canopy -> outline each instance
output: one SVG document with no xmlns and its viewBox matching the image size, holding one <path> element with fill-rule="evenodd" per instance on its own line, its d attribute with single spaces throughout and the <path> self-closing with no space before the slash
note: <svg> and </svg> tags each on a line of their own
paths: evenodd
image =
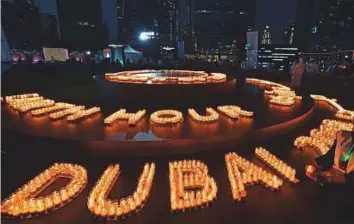
<svg viewBox="0 0 354 224">
<path fill-rule="evenodd" d="M 131 46 L 127 45 L 126 45 L 124 49 L 124 53 L 126 62 L 127 62 L 128 58 L 130 63 L 137 63 L 138 61 L 143 59 L 143 53 L 132 48 Z"/>
</svg>

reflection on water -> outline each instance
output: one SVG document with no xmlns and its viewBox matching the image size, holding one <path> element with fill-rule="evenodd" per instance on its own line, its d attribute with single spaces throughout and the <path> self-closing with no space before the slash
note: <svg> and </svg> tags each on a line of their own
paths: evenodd
<svg viewBox="0 0 354 224">
<path fill-rule="evenodd" d="M 158 137 L 160 138 L 169 139 L 173 139 L 178 138 L 181 136 L 182 132 L 183 124 L 178 124 L 170 126 L 166 126 L 151 124 L 150 128 L 152 133 L 153 134 Z"/>
<path fill-rule="evenodd" d="M 194 137 L 206 137 L 215 136 L 219 128 L 219 122 L 209 123 L 200 123 L 193 120 L 192 118 L 188 117 L 188 124 L 191 136 Z"/>
</svg>

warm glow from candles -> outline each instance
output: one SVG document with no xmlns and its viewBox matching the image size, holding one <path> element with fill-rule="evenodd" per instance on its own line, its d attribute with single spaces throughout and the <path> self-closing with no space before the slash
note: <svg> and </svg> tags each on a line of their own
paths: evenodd
<svg viewBox="0 0 354 224">
<path fill-rule="evenodd" d="M 245 186 L 246 185 L 253 185 L 257 183 L 260 183 L 272 190 L 279 190 L 283 183 L 282 179 L 278 178 L 277 176 L 270 173 L 262 168 L 247 160 L 235 153 L 229 153 L 225 155 L 225 160 L 228 172 L 229 181 L 230 181 L 232 195 L 234 200 L 240 201 L 247 196 L 247 192 Z"/>
<path fill-rule="evenodd" d="M 198 208 L 209 205 L 216 197 L 217 191 L 217 187 L 216 183 L 214 179 L 208 175 L 208 169 L 206 165 L 202 162 L 197 160 L 184 160 L 182 161 L 174 161 L 169 163 L 170 196 L 171 208 L 172 211 L 184 211 L 188 209 Z"/>
<path fill-rule="evenodd" d="M 119 200 L 111 200 L 107 198 L 120 173 L 119 165 L 117 164 L 109 166 L 104 172 L 100 178 L 95 185 L 90 194 L 87 201 L 87 206 L 91 213 L 99 217 L 107 219 L 116 219 L 123 216 L 137 212 L 144 207 L 148 198 L 150 194 L 152 183 L 154 177 L 155 171 L 155 163 L 146 163 L 144 167 L 143 171 L 138 181 L 138 185 L 135 191 L 131 195 L 126 198 L 123 198 Z"/>
<path fill-rule="evenodd" d="M 240 116 L 243 117 L 251 117 L 253 116 L 253 112 L 249 111 L 243 110 L 239 107 L 234 105 L 226 105 L 222 106 L 219 106 L 218 105 L 217 110 L 229 117 L 235 119 L 239 118 Z"/>
<path fill-rule="evenodd" d="M 297 183 L 298 181 L 295 176 L 296 172 L 297 171 L 268 151 L 265 148 L 259 147 L 255 149 L 255 153 L 258 159 L 262 161 L 277 172 L 283 177 L 293 183 Z"/>
<path fill-rule="evenodd" d="M 163 125 L 171 125 L 179 123 L 183 121 L 183 114 L 180 112 L 176 110 L 160 110 L 151 114 L 150 119 L 153 123 Z"/>
<path fill-rule="evenodd" d="M 126 109 L 120 109 L 106 118 L 104 119 L 104 123 L 107 124 L 111 124 L 116 121 L 119 120 L 127 120 L 130 125 L 134 125 L 141 119 L 145 116 L 146 112 L 146 110 L 139 110 L 138 112 L 134 113 L 128 113 L 127 114 Z"/>
<path fill-rule="evenodd" d="M 215 122 L 219 120 L 219 114 L 212 108 L 206 108 L 206 111 L 207 115 L 203 116 L 198 113 L 193 109 L 188 109 L 188 112 L 191 117 L 196 121 L 202 123 L 208 123 Z"/>
<path fill-rule="evenodd" d="M 226 82 L 226 75 L 221 73 L 213 73 L 209 74 L 203 71 L 179 70 L 139 70 L 135 71 L 124 71 L 116 73 L 106 73 L 105 76 L 106 79 L 113 82 L 126 83 L 131 83 L 154 84 L 194 84 L 217 83 L 221 83 Z M 157 73 L 166 74 L 166 77 L 142 77 L 137 75 L 149 74 L 150 73 Z"/>
<path fill-rule="evenodd" d="M 74 121 L 85 118 L 92 115 L 100 112 L 101 111 L 99 107 L 92 107 L 92 108 L 85 110 L 79 110 L 75 113 L 67 117 L 67 120 L 70 121 Z"/>
<path fill-rule="evenodd" d="M 69 115 L 74 114 L 79 111 L 82 110 L 86 109 L 85 108 L 84 106 L 77 106 L 70 108 L 56 112 L 49 114 L 49 118 L 53 120 L 60 119 Z"/>
<path fill-rule="evenodd" d="M 75 107 L 76 106 L 72 104 L 62 103 L 55 103 L 55 105 L 54 106 L 42 108 L 31 111 L 31 114 L 34 116 L 39 116 L 47 114 L 55 111 L 62 110 Z"/>
<path fill-rule="evenodd" d="M 85 188 L 87 181 L 87 171 L 82 167 L 78 165 L 62 163 L 57 163 L 44 171 L 20 188 L 1 203 L 1 214 L 15 217 L 28 218 L 36 215 L 50 212 L 63 206 L 70 202 L 73 199 Z M 70 179 L 70 182 L 60 189 L 45 196 L 35 197 L 58 178 L 63 177 Z"/>
<path fill-rule="evenodd" d="M 266 89 L 263 94 L 269 95 L 271 104 L 275 104 L 283 106 L 290 106 L 294 105 L 296 101 L 298 101 L 302 100 L 302 97 L 296 95 L 295 91 L 293 91 L 288 87 L 274 82 L 263 80 L 251 78 L 247 78 L 246 81 L 248 83 L 259 86 L 259 87 L 263 87 Z"/>
<path fill-rule="evenodd" d="M 310 137 L 306 136 L 301 136 L 295 139 L 294 144 L 297 148 L 302 149 L 302 148 L 311 147 L 318 151 L 319 154 L 322 155 L 328 152 L 328 151 L 332 145 L 336 137 L 337 132 L 341 130 L 349 131 L 353 131 L 353 124 L 351 123 L 346 122 L 327 119 L 326 119 L 322 121 L 322 123 L 319 129 L 312 129 L 310 132 Z"/>
</svg>

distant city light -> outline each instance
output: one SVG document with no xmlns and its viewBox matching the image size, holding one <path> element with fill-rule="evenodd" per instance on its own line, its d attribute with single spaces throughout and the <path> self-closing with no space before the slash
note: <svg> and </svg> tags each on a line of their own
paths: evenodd
<svg viewBox="0 0 354 224">
<path fill-rule="evenodd" d="M 312 28 L 312 33 L 314 33 L 314 34 L 318 32 L 318 28 L 316 26 Z"/>
<path fill-rule="evenodd" d="M 122 47 L 124 46 L 120 44 L 116 45 L 118 44 L 109 44 L 108 46 L 113 48 L 118 47 Z"/>
<path fill-rule="evenodd" d="M 176 48 L 172 47 L 170 47 L 166 46 L 168 47 L 164 47 L 161 49 L 169 51 L 170 50 L 174 50 Z"/>
<path fill-rule="evenodd" d="M 87 51 L 86 54 L 89 55 L 92 53 L 89 51 Z"/>
<path fill-rule="evenodd" d="M 149 39 L 153 39 L 155 34 L 155 33 L 151 31 L 152 32 L 141 32 L 139 36 L 139 38 L 141 41 L 145 41 Z"/>
</svg>

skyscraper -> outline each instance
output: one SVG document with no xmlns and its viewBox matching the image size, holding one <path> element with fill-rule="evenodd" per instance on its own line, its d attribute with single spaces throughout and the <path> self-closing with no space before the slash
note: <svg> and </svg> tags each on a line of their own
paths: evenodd
<svg viewBox="0 0 354 224">
<path fill-rule="evenodd" d="M 354 31 L 354 0 L 298 0 L 295 33 L 295 44 L 304 48 L 348 48 L 353 47 Z"/>
<path fill-rule="evenodd" d="M 256 7 L 256 0 L 195 0 L 195 25 L 197 36 L 198 47 L 207 49 L 218 48 L 220 44 L 232 43 L 234 41 L 241 43 L 246 43 L 246 32 L 254 30 Z"/>
<path fill-rule="evenodd" d="M 271 35 L 270 26 L 266 25 L 264 30 L 263 31 L 262 37 L 261 44 L 272 44 Z"/>
<path fill-rule="evenodd" d="M 177 0 L 158 0 L 159 10 L 156 10 L 155 16 L 154 19 L 155 19 L 154 24 L 158 31 L 160 40 L 161 40 L 161 44 L 167 47 L 175 47 L 177 42 L 178 24 L 177 25 L 178 17 L 178 16 L 180 12 L 177 7 Z"/>
<path fill-rule="evenodd" d="M 179 40 L 184 42 L 184 47 L 185 53 L 192 53 L 195 49 L 195 44 L 196 40 L 194 18 L 195 5 L 195 1 L 193 0 L 180 0 L 178 3 L 178 10 L 179 10 L 177 23 L 178 31 L 178 38 Z"/>
<path fill-rule="evenodd" d="M 113 43 L 117 41 L 118 39 L 118 14 L 117 9 L 118 7 L 117 0 L 102 0 L 101 2 L 102 14 L 103 24 L 107 27 L 108 35 L 108 40 Z"/>
<path fill-rule="evenodd" d="M 299 0 L 256 0 L 256 23 L 255 28 L 259 33 L 261 39 L 262 32 L 265 26 L 268 25 L 272 28 L 272 40 L 273 44 L 281 44 L 284 31 L 296 18 L 296 2 Z"/>
<path fill-rule="evenodd" d="M 319 44 L 325 46 L 337 46 L 345 48 L 348 47 L 353 46 L 354 32 L 354 0 L 314 0 L 314 7 L 312 27 L 312 42 L 315 44 Z"/>
</svg>

